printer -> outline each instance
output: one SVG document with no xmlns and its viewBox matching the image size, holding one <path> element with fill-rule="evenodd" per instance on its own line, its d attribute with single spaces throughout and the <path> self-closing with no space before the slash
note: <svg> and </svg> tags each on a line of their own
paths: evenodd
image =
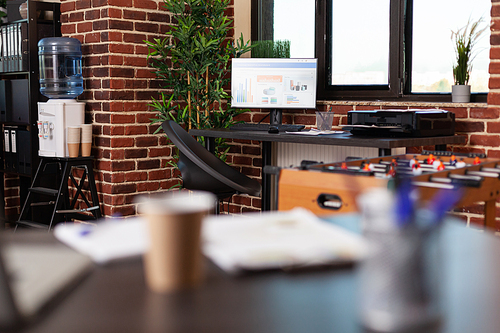
<svg viewBox="0 0 500 333">
<path fill-rule="evenodd" d="M 343 126 L 343 130 L 348 130 L 354 135 L 379 136 L 400 137 L 421 137 L 436 136 L 455 135 L 455 117 L 454 113 L 448 111 L 436 109 L 407 109 L 403 110 L 393 109 L 379 109 L 377 110 L 356 110 L 348 111 L 348 115 L 347 126 Z"/>
</svg>

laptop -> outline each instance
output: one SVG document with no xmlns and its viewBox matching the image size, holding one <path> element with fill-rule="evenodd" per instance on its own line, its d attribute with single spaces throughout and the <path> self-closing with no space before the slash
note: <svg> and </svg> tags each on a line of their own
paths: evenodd
<svg viewBox="0 0 500 333">
<path fill-rule="evenodd" d="M 2 244 L 0 241 L 0 330 L 14 328 L 36 319 L 46 306 L 73 287 L 89 272 L 93 264 L 89 258 L 59 243 L 42 244 L 32 243 L 8 243 Z"/>
</svg>

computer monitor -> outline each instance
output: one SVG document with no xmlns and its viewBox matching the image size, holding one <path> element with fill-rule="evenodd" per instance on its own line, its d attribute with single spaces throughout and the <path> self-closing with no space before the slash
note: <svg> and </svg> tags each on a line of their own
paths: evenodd
<svg viewBox="0 0 500 333">
<path fill-rule="evenodd" d="M 317 71 L 317 59 L 295 58 L 233 58 L 231 72 L 231 85 L 232 107 L 241 108 L 264 108 L 272 110 L 270 124 L 281 124 L 281 113 L 283 109 L 316 109 Z"/>
</svg>

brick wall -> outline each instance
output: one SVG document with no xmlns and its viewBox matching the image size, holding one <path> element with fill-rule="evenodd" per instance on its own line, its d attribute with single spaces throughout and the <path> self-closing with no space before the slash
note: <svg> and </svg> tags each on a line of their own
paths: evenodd
<svg viewBox="0 0 500 333">
<path fill-rule="evenodd" d="M 82 42 L 85 85 L 85 92 L 79 99 L 86 102 L 86 120 L 93 123 L 94 140 L 92 153 L 96 158 L 95 167 L 98 192 L 104 215 L 130 215 L 136 213 L 132 198 L 138 193 L 150 192 L 169 188 L 177 181 L 172 178 L 172 169 L 164 167 L 170 158 L 171 148 L 167 145 L 163 135 L 153 134 L 157 127 L 150 125 L 150 120 L 154 115 L 149 109 L 148 105 L 152 96 L 157 98 L 159 85 L 148 67 L 147 55 L 148 51 L 144 41 L 159 37 L 165 32 L 170 22 L 170 16 L 160 5 L 163 1 L 139 0 L 69 0 L 61 2 L 62 35 L 77 38 Z"/>
<path fill-rule="evenodd" d="M 157 127 L 149 125 L 153 112 L 149 111 L 148 104 L 152 96 L 157 96 L 159 87 L 147 65 L 147 49 L 143 41 L 161 36 L 170 23 L 170 15 L 161 8 L 162 0 L 61 0 L 63 35 L 77 38 L 83 43 L 84 61 L 85 93 L 79 99 L 87 103 L 86 110 L 87 123 L 92 121 L 94 134 L 93 153 L 96 158 L 95 168 L 99 195 L 104 214 L 109 216 L 115 214 L 130 215 L 135 213 L 133 198 L 136 194 L 164 190 L 176 183 L 172 170 L 165 166 L 170 157 L 171 147 L 161 134 L 153 135 Z M 457 133 L 467 137 L 467 143 L 462 146 L 456 146 L 449 148 L 458 152 L 474 151 L 487 153 L 491 157 L 500 157 L 500 122 L 498 121 L 500 100 L 500 0 L 492 0 L 492 19 L 490 79 L 490 92 L 487 104 L 417 103 L 391 103 L 319 101 L 319 109 L 325 110 L 332 105 L 336 113 L 334 125 L 345 124 L 347 110 L 365 108 L 407 107 L 440 108 L 455 112 L 457 120 Z M 261 176 L 260 146 L 258 142 L 234 140 L 228 161 L 244 173 L 257 178 Z M 233 212 L 260 210 L 260 198 L 237 195 L 226 209 Z M 315 123 L 314 111 L 298 110 L 284 114 L 284 122 L 304 124 L 313 127 Z M 462 210 L 458 213 L 470 224 L 482 223 L 482 205 L 476 205 Z M 256 110 L 239 116 L 246 121 L 259 121 L 266 114 Z M 6 187 L 6 201 L 16 203 L 15 198 L 10 198 L 7 192 L 14 193 L 15 180 L 11 180 L 12 187 Z"/>
</svg>

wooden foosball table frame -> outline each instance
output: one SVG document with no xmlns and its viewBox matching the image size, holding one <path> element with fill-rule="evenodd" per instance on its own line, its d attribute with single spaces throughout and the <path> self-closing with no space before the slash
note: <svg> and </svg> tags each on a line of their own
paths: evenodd
<svg viewBox="0 0 500 333">
<path fill-rule="evenodd" d="M 357 212 L 356 196 L 372 187 L 387 187 L 390 180 L 385 174 L 383 167 L 390 165 L 394 159 L 399 164 L 407 164 L 415 155 L 406 154 L 335 163 L 310 165 L 305 169 L 282 169 L 280 172 L 278 190 L 278 210 L 288 210 L 298 206 L 306 208 L 318 215 L 329 215 L 339 213 Z M 431 165 L 426 165 L 425 160 L 429 155 L 416 155 L 424 171 L 421 175 L 415 175 L 406 167 L 402 167 L 406 173 L 401 177 L 409 177 L 413 185 L 419 187 L 420 196 L 422 200 L 429 200 L 442 188 L 452 188 L 460 185 L 464 190 L 463 196 L 455 207 L 468 206 L 478 202 L 484 202 L 485 228 L 495 230 L 496 209 L 495 204 L 497 199 L 500 195 L 500 159 L 481 158 L 479 162 L 475 157 L 457 157 L 467 164 L 463 167 L 454 167 L 450 165 L 452 156 L 438 156 L 447 167 L 441 171 L 434 170 Z M 365 171 L 361 168 L 369 164 L 375 166 L 373 171 Z"/>
</svg>

